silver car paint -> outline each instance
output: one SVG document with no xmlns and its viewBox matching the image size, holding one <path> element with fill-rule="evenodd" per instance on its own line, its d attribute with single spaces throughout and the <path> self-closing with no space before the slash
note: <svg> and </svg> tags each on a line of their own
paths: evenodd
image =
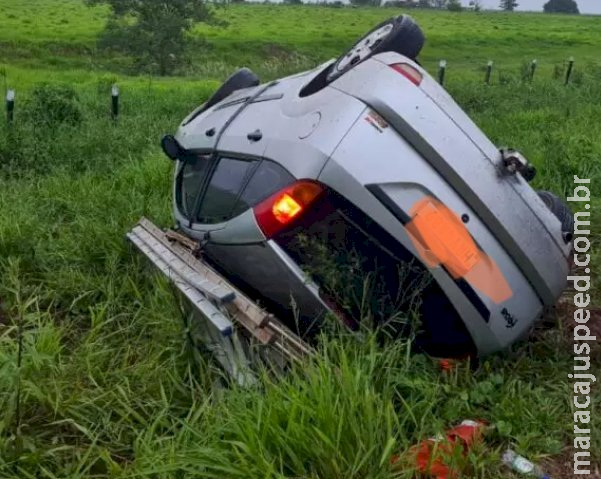
<svg viewBox="0 0 601 479">
<path fill-rule="evenodd" d="M 242 245 L 208 243 L 205 248 L 206 253 L 224 270 L 232 277 L 240 279 L 251 284 L 253 288 L 276 303 L 289 306 L 294 310 L 295 316 L 307 323 L 321 319 L 329 309 L 319 298 L 317 287 L 308 279 L 302 271 L 284 251 L 274 241 L 266 241 L 261 243 Z"/>
<path fill-rule="evenodd" d="M 538 317 L 542 311 L 542 304 L 533 289 L 498 242 L 470 207 L 456 193 L 438 172 L 430 165 L 391 127 L 378 132 L 368 121 L 359 121 L 352 129 L 334 153 L 318 180 L 329 185 L 346 197 L 356 199 L 359 191 L 367 191 L 365 185 L 380 185 L 384 193 L 406 213 L 420 199 L 426 196 L 434 196 L 459 215 L 467 214 L 470 219 L 466 226 L 486 254 L 494 260 L 512 287 L 513 297 L 497 305 L 492 299 L 480 293 L 479 297 L 492 314 L 486 327 L 488 336 L 492 334 L 497 348 L 506 346 L 526 334 L 531 325 L 530 318 Z M 366 213 L 405 246 L 414 249 L 404 227 L 401 235 L 395 225 L 400 224 L 396 218 L 391 219 L 389 214 L 382 214 L 381 204 L 374 204 Z M 460 311 L 472 334 L 476 335 L 484 321 L 480 314 L 468 315 L 462 310 L 469 301 L 464 295 Z M 518 320 L 516 324 L 509 329 L 501 312 L 504 307 Z M 368 199 L 362 198 L 357 204 L 365 205 Z M 454 283 L 449 288 L 458 288 Z"/>
<path fill-rule="evenodd" d="M 299 90 L 307 83 L 306 73 L 284 80 L 265 91 L 258 99 L 268 96 L 272 101 L 256 101 L 244 110 L 228 127 L 221 138 L 219 145 L 215 145 L 216 134 L 210 137 L 205 134 L 211 129 L 220 130 L 239 106 L 239 100 L 253 95 L 259 87 L 234 94 L 188 123 L 192 115 L 182 122 L 176 136 L 182 147 L 193 150 L 202 150 L 216 147 L 223 155 L 244 153 L 249 156 L 275 159 L 296 178 L 316 178 L 340 140 L 363 111 L 365 105 L 337 91 L 321 92 L 305 99 L 290 95 L 287 102 L 277 98 L 284 91 Z M 294 303 L 299 316 L 305 318 L 320 318 L 329 310 L 319 297 L 317 288 L 285 252 L 275 242 L 267 241 L 257 224 L 252 209 L 224 223 L 189 225 L 174 203 L 175 214 L 182 231 L 205 244 L 206 253 L 223 269 L 245 280 L 272 300 L 284 304 Z M 264 134 L 259 142 L 249 142 L 247 134 L 258 129 Z M 303 141 L 311 136 L 311 141 Z"/>
<path fill-rule="evenodd" d="M 420 154 L 436 168 L 462 197 L 472 206 L 478 215 L 494 233 L 528 278 L 547 306 L 554 304 L 557 297 L 565 287 L 568 268 L 566 257 L 567 252 L 558 246 L 561 234 L 555 239 L 548 228 L 557 229 L 558 221 L 551 221 L 546 212 L 542 219 L 549 219 L 549 227 L 545 225 L 529 205 L 530 198 L 537 211 L 540 201 L 535 193 L 519 175 L 511 177 L 502 176 L 497 165 L 498 150 L 488 141 L 477 144 L 459 128 L 449 116 L 421 90 L 383 63 L 370 59 L 360 64 L 335 82 L 333 86 L 362 100 L 387 119 Z M 388 61 L 396 63 L 411 62 L 401 55 L 387 53 Z M 556 261 L 548 261 L 551 256 Z"/>
<path fill-rule="evenodd" d="M 486 149 L 489 158 L 494 158 L 498 156 L 498 149 L 486 136 L 443 88 L 430 76 L 425 76 L 420 88 L 442 109 L 467 136 L 482 149 Z M 551 236 L 556 242 L 558 247 L 568 256 L 571 246 L 565 243 L 562 238 L 561 224 L 557 218 L 524 180 L 514 184 L 518 193 L 532 210 L 537 217 L 542 221 Z M 385 62 L 386 58 L 382 56 L 378 61 Z"/>
<path fill-rule="evenodd" d="M 526 334 L 542 311 L 541 295 L 547 305 L 552 303 L 564 287 L 567 269 L 558 222 L 521 178 L 500 178 L 493 163 L 497 150 L 477 127 L 424 71 L 424 90 L 419 89 L 379 61 L 413 63 L 400 55 L 386 53 L 360 64 L 328 87 L 308 97 L 301 98 L 298 93 L 320 69 L 281 80 L 267 89 L 259 98 L 269 96 L 271 100 L 252 103 L 226 129 L 218 145 L 205 133 L 212 128 L 220 129 L 240 105 L 239 100 L 255 93 L 261 86 L 238 92 L 179 128 L 176 137 L 186 149 L 216 148 L 225 154 L 236 153 L 269 158 L 284 166 L 297 178 L 316 178 L 339 192 L 373 218 L 411 252 L 417 254 L 404 227 L 363 185 L 379 183 L 387 195 L 404 208 L 421 195 L 430 191 L 455 211 L 470 214 L 469 230 L 485 251 L 494 258 L 511 284 L 514 294 L 505 304 L 519 320 L 514 328 L 507 328 L 500 316 L 500 307 L 481 297 L 492 314 L 487 324 L 444 269 L 436 267 L 430 271 L 462 317 L 480 353 L 485 354 L 502 348 Z M 321 315 L 327 308 L 290 258 L 265 239 L 250 211 L 219 225 L 182 225 L 183 231 L 200 240 L 210 231 L 207 251 L 224 269 L 249 281 L 269 297 L 288 304 L 291 296 L 304 312 Z M 385 110 L 396 122 L 384 134 L 362 120 L 368 110 L 366 104 Z M 429 164 L 415 146 L 421 143 L 438 153 L 443 165 Z M 517 267 L 517 258 L 527 259 L 529 276 L 538 278 L 539 295 Z M 264 134 L 259 142 L 249 142 L 248 133 L 258 129 Z M 387 161 L 391 151 L 403 161 L 395 163 Z M 176 219 L 183 219 L 174 204 Z M 482 182 L 476 186 L 474 178 Z"/>
</svg>

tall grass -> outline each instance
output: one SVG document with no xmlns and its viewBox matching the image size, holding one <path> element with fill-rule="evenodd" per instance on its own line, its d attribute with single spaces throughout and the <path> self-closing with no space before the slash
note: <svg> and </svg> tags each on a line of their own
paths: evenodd
<svg viewBox="0 0 601 479">
<path fill-rule="evenodd" d="M 122 118 L 115 124 L 109 118 L 105 96 L 92 87 L 77 92 L 82 121 L 43 127 L 36 117 L 19 116 L 12 130 L 2 130 L 2 154 L 19 161 L 3 163 L 0 200 L 0 297 L 3 303 L 0 328 L 0 477 L 411 477 L 410 466 L 393 470 L 388 456 L 406 451 L 411 444 L 465 418 L 483 417 L 498 427 L 486 446 L 469 458 L 467 477 L 500 477 L 498 450 L 510 443 L 532 457 L 560 453 L 572 430 L 567 379 L 558 378 L 557 370 L 570 368 L 570 354 L 558 329 L 542 333 L 542 339 L 516 347 L 509 357 L 490 357 L 475 373 L 466 365 L 450 375 L 441 375 L 432 359 L 410 353 L 409 344 L 377 341 L 372 335 L 324 340 L 316 360 L 275 381 L 265 375 L 254 390 L 222 389 L 221 376 L 208 359 L 193 360 L 171 291 L 126 244 L 122 236 L 142 214 L 164 225 L 170 225 L 171 165 L 157 152 L 159 134 L 170 129 L 198 101 L 195 90 L 156 93 L 143 87 L 125 93 Z M 593 118 L 600 112 L 592 100 L 599 92 L 598 84 L 584 82 L 580 87 L 567 89 L 543 82 L 535 87 L 518 83 L 486 88 L 471 84 L 450 84 L 454 93 L 496 141 L 522 147 L 539 168 L 538 187 L 566 193 L 572 173 L 600 178 L 596 157 L 600 146 Z M 595 432 L 595 449 L 599 451 L 601 437 Z M 595 246 L 595 266 L 600 264 Z"/>
<path fill-rule="evenodd" d="M 561 317 L 556 328 L 538 332 L 535 338 L 475 365 L 463 364 L 450 373 L 441 373 L 433 359 L 413 353 L 409 343 L 386 341 L 372 334 L 322 337 L 316 358 L 276 380 L 264 374 L 252 390 L 226 384 L 212 361 L 190 349 L 171 290 L 125 242 L 124 234 L 142 214 L 167 227 L 171 222 L 171 164 L 158 152 L 159 135 L 173 130 L 185 114 L 208 96 L 216 84 L 206 80 L 119 78 L 122 88 L 122 115 L 116 123 L 110 119 L 108 88 L 116 78 L 113 74 L 80 74 L 72 105 L 82 114 L 76 122 L 39 121 L 45 112 L 36 107 L 34 91 L 48 71 L 33 71 L 20 96 L 14 125 L 0 129 L 0 478 L 184 478 L 201 477 L 412 478 L 408 446 L 466 418 L 487 418 L 496 428 L 468 459 L 464 478 L 511 477 L 499 465 L 499 451 L 508 444 L 534 459 L 561 454 L 570 445 L 573 423 L 567 372 L 572 369 L 570 344 L 566 342 Z M 522 82 L 518 66 L 495 72 L 495 84 L 487 88 L 471 73 L 449 72 L 447 87 L 494 141 L 521 149 L 540 170 L 534 186 L 566 196 L 574 174 L 592 178 L 593 272 L 601 267 L 598 240 L 601 198 L 600 86 L 597 68 L 592 65 L 569 88 L 548 77 Z M 601 457 L 599 389 L 594 390 L 593 456 Z M 256 23 L 244 34 L 265 41 Z M 401 454 L 401 468 L 391 466 L 390 455 Z M 278 76 L 287 71 L 275 64 L 268 75 Z M 593 294 L 598 305 L 601 289 L 596 279 Z M 26 78 L 28 70 L 21 65 L 18 78 Z"/>
</svg>

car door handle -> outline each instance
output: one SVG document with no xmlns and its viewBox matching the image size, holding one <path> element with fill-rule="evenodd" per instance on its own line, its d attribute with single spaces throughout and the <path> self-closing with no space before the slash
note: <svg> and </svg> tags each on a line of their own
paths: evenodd
<svg viewBox="0 0 601 479">
<path fill-rule="evenodd" d="M 262 132 L 258 129 L 253 132 L 247 134 L 247 138 L 251 141 L 255 142 L 261 140 L 262 138 Z"/>
</svg>

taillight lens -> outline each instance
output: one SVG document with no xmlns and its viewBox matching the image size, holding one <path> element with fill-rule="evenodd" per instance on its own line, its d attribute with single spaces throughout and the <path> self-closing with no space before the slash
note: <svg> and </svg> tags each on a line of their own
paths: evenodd
<svg viewBox="0 0 601 479">
<path fill-rule="evenodd" d="M 299 180 L 274 194 L 254 207 L 253 209 L 258 225 L 267 238 L 271 238 L 297 218 L 325 191 L 324 187 L 320 184 L 314 181 L 308 180 Z"/>
<path fill-rule="evenodd" d="M 274 204 L 272 208 L 272 212 L 276 220 L 283 224 L 285 224 L 292 220 L 294 217 L 302 211 L 302 206 L 293 198 L 289 194 L 285 194 L 278 198 Z"/>
<path fill-rule="evenodd" d="M 404 76 L 417 86 L 420 86 L 423 76 L 417 69 L 410 65 L 405 63 L 400 63 L 396 64 L 388 65 L 396 71 Z"/>
</svg>

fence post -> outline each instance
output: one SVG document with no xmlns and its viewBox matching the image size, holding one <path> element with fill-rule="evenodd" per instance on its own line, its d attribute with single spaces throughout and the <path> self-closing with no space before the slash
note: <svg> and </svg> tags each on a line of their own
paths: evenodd
<svg viewBox="0 0 601 479">
<path fill-rule="evenodd" d="M 119 115 L 119 94 L 120 94 L 118 86 L 115 83 L 112 87 L 111 91 L 112 103 L 112 118 L 113 120 L 117 120 Z"/>
<path fill-rule="evenodd" d="M 486 69 L 485 82 L 488 85 L 490 85 L 491 76 L 493 67 L 493 61 L 491 60 L 489 61 L 488 61 Z"/>
<path fill-rule="evenodd" d="M 6 105 L 7 123 L 10 124 L 13 122 L 14 116 L 15 94 L 15 91 L 11 89 L 8 89 L 6 95 Z"/>
<path fill-rule="evenodd" d="M 570 57 L 568 61 L 568 66 L 566 74 L 565 83 L 565 85 L 568 85 L 572 73 L 574 62 L 574 57 Z"/>
<path fill-rule="evenodd" d="M 537 65 L 537 60 L 535 59 L 533 59 L 531 63 L 530 70 L 530 79 L 531 83 L 533 81 Z"/>
<path fill-rule="evenodd" d="M 447 64 L 446 60 L 440 60 L 439 65 L 438 77 L 438 81 L 440 85 L 444 85 L 445 75 Z"/>
</svg>

